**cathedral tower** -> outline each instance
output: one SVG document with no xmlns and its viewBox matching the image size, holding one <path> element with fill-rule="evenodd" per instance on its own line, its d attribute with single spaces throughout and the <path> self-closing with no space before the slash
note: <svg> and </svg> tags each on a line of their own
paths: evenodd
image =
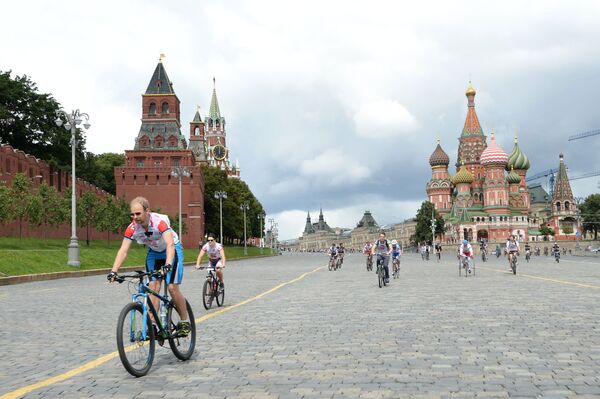
<svg viewBox="0 0 600 399">
<path fill-rule="evenodd" d="M 486 147 L 486 138 L 481 127 L 476 113 L 474 100 L 476 93 L 470 81 L 465 94 L 468 100 L 468 108 L 465 123 L 459 141 L 458 156 L 456 165 L 457 171 L 459 167 L 463 162 L 474 177 L 472 185 L 473 207 L 480 210 L 483 205 L 482 196 L 485 171 L 480 162 L 481 155 Z"/>
<path fill-rule="evenodd" d="M 492 131 L 490 144 L 483 152 L 481 156 L 481 163 L 485 169 L 485 178 L 483 186 L 484 202 L 484 210 L 490 214 L 508 216 L 509 209 L 508 186 L 503 173 L 508 161 L 508 156 L 496 143 L 493 131 Z"/>
<path fill-rule="evenodd" d="M 442 148 L 439 140 L 436 148 L 430 157 L 429 162 L 432 169 L 432 178 L 427 184 L 427 188 L 426 189 L 430 202 L 434 204 L 436 210 L 442 215 L 448 214 L 450 211 L 452 200 L 452 187 L 448 172 L 449 158 Z"/>
<path fill-rule="evenodd" d="M 559 166 L 555 182 L 551 205 L 552 211 L 550 219 L 550 223 L 555 232 L 555 238 L 566 239 L 575 239 L 575 232 L 579 230 L 577 222 L 577 206 L 573 196 L 562 152 L 559 157 Z"/>
</svg>

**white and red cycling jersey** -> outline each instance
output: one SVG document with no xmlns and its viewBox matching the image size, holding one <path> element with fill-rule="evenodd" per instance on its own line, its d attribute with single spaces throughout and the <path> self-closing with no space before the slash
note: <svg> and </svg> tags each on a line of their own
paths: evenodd
<svg viewBox="0 0 600 399">
<path fill-rule="evenodd" d="M 473 251 L 472 247 L 470 243 L 466 244 L 461 244 L 459 248 L 459 256 L 462 256 L 471 257 L 473 253 Z"/>
<path fill-rule="evenodd" d="M 162 252 L 166 250 L 166 243 L 162 236 L 164 232 L 170 230 L 173 237 L 173 240 L 175 245 L 179 244 L 179 239 L 177 234 L 171 229 L 169 219 L 167 215 L 150 212 L 149 217 L 148 228 L 146 229 L 141 225 L 133 221 L 126 229 L 124 233 L 124 238 L 128 239 L 147 246 L 152 250 L 158 252 Z"/>
<path fill-rule="evenodd" d="M 220 259 L 221 257 L 220 252 L 223 248 L 222 244 L 218 243 L 216 243 L 212 246 L 207 243 L 200 249 L 204 251 L 208 254 L 209 259 L 213 260 Z"/>
<path fill-rule="evenodd" d="M 371 254 L 373 246 L 372 244 L 366 244 L 363 249 L 363 254 L 367 255 Z"/>
</svg>

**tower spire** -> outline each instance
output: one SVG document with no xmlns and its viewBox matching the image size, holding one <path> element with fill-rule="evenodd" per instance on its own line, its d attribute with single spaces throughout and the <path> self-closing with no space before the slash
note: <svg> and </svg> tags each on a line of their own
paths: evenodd
<svg viewBox="0 0 600 399">
<path fill-rule="evenodd" d="M 216 80 L 214 76 L 213 78 L 213 90 L 210 107 L 209 112 L 210 118 L 214 120 L 214 119 L 218 119 L 222 117 L 221 116 L 218 102 L 216 92 Z"/>
</svg>

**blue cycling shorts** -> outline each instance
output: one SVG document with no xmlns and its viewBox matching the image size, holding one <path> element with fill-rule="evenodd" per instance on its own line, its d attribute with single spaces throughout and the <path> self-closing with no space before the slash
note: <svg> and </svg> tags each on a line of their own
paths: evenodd
<svg viewBox="0 0 600 399">
<path fill-rule="evenodd" d="M 175 254 L 171 270 L 166 275 L 168 285 L 169 284 L 181 284 L 183 275 L 183 250 L 180 243 L 175 244 Z M 166 264 L 166 251 L 158 252 L 151 249 L 148 249 L 146 260 L 146 270 L 149 272 L 156 270 L 161 270 L 159 269 Z M 157 280 L 153 276 L 152 280 Z"/>
</svg>

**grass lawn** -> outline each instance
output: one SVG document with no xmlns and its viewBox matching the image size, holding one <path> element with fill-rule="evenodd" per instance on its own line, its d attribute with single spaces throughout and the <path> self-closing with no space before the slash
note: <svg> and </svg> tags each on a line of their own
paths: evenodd
<svg viewBox="0 0 600 399">
<path fill-rule="evenodd" d="M 70 241 L 66 239 L 48 239 L 0 237 L 0 277 L 53 272 L 110 268 L 122 241 L 111 240 L 109 244 L 106 240 L 91 241 L 88 248 L 84 239 L 79 241 L 81 267 L 72 267 L 67 265 L 67 247 Z M 146 250 L 143 246 L 134 243 L 130 250 L 124 266 L 133 266 L 144 265 Z M 243 247 L 225 247 L 227 259 L 243 258 Z M 185 263 L 195 262 L 199 249 L 184 249 Z M 248 257 L 260 255 L 260 248 L 248 247 Z M 264 249 L 264 255 L 269 254 L 269 249 Z M 207 263 L 205 255 L 202 263 Z"/>
</svg>

